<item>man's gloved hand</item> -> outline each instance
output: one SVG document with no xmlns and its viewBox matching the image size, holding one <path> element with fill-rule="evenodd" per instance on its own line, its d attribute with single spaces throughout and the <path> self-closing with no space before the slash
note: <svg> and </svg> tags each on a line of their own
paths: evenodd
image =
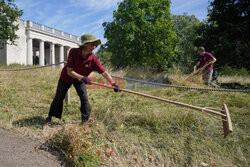
<svg viewBox="0 0 250 167">
<path fill-rule="evenodd" d="M 80 80 L 86 84 L 90 84 L 90 86 L 93 82 L 92 79 L 91 81 L 88 77 L 84 77 Z"/>
<path fill-rule="evenodd" d="M 194 67 L 194 71 L 192 72 L 196 72 L 197 67 L 195 65 Z"/>
<path fill-rule="evenodd" d="M 120 92 L 121 91 L 119 86 L 115 83 L 113 83 L 112 86 L 114 86 L 114 91 L 116 92 Z"/>
<path fill-rule="evenodd" d="M 213 64 L 217 61 L 215 60 L 213 60 L 212 59 L 211 64 Z"/>
</svg>

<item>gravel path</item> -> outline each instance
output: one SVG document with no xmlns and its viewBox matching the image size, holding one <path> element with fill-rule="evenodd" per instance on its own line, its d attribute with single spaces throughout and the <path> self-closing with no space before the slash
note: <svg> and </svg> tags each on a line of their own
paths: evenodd
<svg viewBox="0 0 250 167">
<path fill-rule="evenodd" d="M 64 162 L 57 160 L 59 159 L 57 155 L 53 152 L 49 150 L 46 146 L 38 141 L 33 141 L 33 140 L 17 136 L 17 135 L 9 131 L 0 128 L 0 167 L 58 167 L 65 166 Z M 36 149 L 36 147 L 38 148 L 40 149 Z"/>
</svg>

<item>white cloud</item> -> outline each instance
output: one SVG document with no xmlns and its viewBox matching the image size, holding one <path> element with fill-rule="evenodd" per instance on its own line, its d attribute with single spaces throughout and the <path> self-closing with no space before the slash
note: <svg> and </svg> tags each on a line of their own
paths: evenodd
<svg viewBox="0 0 250 167">
<path fill-rule="evenodd" d="M 113 8 L 118 4 L 116 3 L 122 0 L 69 0 L 72 6 L 76 7 L 80 7 L 85 8 L 88 10 L 93 10 L 97 11 L 104 10 L 108 9 Z"/>
<path fill-rule="evenodd" d="M 95 14 L 95 12 L 89 12 L 79 16 L 75 14 L 71 13 L 65 12 L 65 10 L 59 10 L 51 17 L 47 17 L 43 24 L 47 25 L 48 26 L 53 27 L 60 30 L 70 29 L 70 31 L 69 32 L 65 31 L 68 33 L 71 33 L 75 35 L 78 34 L 78 35 L 83 33 L 81 32 L 86 29 L 90 29 L 95 26 L 103 23 L 100 23 L 100 20 L 90 22 L 86 22 L 86 19 L 91 16 Z"/>
<path fill-rule="evenodd" d="M 98 26 L 102 26 L 102 23 L 106 21 L 111 17 L 107 15 L 105 16 L 104 16 L 95 21 L 91 22 L 87 24 L 83 24 L 83 25 L 78 27 L 78 29 L 82 29 L 90 27 Z"/>
<path fill-rule="evenodd" d="M 79 22 L 83 20 L 87 17 L 91 16 L 92 15 L 96 13 L 94 12 L 89 12 L 82 15 L 78 16 L 72 15 L 74 14 L 68 15 L 66 18 L 65 15 L 67 14 L 65 14 L 63 19 L 61 23 L 60 22 L 60 26 L 71 25 L 75 23 Z"/>
<path fill-rule="evenodd" d="M 15 2 L 19 10 L 23 10 L 25 14 L 27 17 L 32 17 L 30 16 L 34 15 L 34 12 L 32 12 L 32 9 L 37 8 L 35 7 L 40 6 L 41 2 L 40 1 L 26 0 L 18 0 Z"/>
<path fill-rule="evenodd" d="M 97 38 L 103 38 L 103 35 L 104 31 L 102 25 L 102 23 L 110 19 L 112 17 L 109 15 L 104 15 L 104 16 L 95 21 L 94 21 L 87 23 L 83 23 L 80 25 L 74 28 L 73 29 L 73 33 L 76 34 L 81 34 L 81 35 L 85 33 L 90 33 L 94 34 Z"/>
<path fill-rule="evenodd" d="M 60 2 L 60 0 L 56 0 L 55 2 L 51 3 L 42 3 L 45 1 L 41 0 L 36 1 L 30 0 L 16 0 L 16 4 L 17 4 L 19 8 L 24 10 L 24 14 L 22 18 L 26 20 L 30 20 L 52 27 L 61 30 L 67 30 L 71 31 L 70 33 L 74 32 L 78 34 L 82 31 L 95 31 L 93 27 L 97 27 L 103 30 L 102 25 L 103 21 L 110 21 L 104 19 L 108 17 L 112 19 L 112 12 L 117 6 L 117 2 L 122 0 L 67 0 L 71 4 L 58 4 L 56 1 Z M 105 14 L 109 15 L 111 16 L 105 16 Z"/>
<path fill-rule="evenodd" d="M 34 2 L 33 0 L 18 0 L 15 2 L 18 7 L 18 8 L 23 10 L 24 9 L 30 9 L 40 5 L 41 2 L 37 1 Z"/>
</svg>

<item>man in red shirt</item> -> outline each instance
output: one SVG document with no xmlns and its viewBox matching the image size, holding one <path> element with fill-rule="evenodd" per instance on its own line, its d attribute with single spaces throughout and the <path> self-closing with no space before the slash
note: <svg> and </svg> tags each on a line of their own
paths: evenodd
<svg viewBox="0 0 250 167">
<path fill-rule="evenodd" d="M 97 46 L 101 44 L 100 39 L 96 39 L 94 35 L 90 34 L 84 34 L 81 38 L 82 43 L 79 48 L 72 48 L 69 53 L 68 58 L 67 65 L 63 69 L 61 73 L 57 88 L 56 94 L 51 105 L 49 113 L 46 119 L 47 122 L 51 122 L 53 116 L 60 119 L 62 114 L 63 108 L 63 101 L 65 97 L 68 90 L 71 86 L 73 84 L 76 90 L 81 102 L 81 107 L 80 109 L 81 113 L 81 117 L 82 123 L 86 122 L 89 118 L 91 110 L 87 95 L 86 84 L 92 84 L 92 81 L 88 77 L 92 71 L 96 71 L 104 77 L 113 86 L 115 92 L 119 92 L 120 90 L 119 86 L 116 84 L 108 72 L 104 69 L 99 60 L 92 52 Z"/>
<path fill-rule="evenodd" d="M 213 71 L 213 63 L 216 62 L 216 58 L 210 53 L 209 52 L 205 52 L 205 48 L 203 47 L 199 47 L 198 50 L 198 54 L 200 55 L 198 63 L 194 66 L 194 71 L 196 71 L 197 66 L 201 65 L 202 67 L 207 64 L 211 62 L 213 62 L 207 66 L 203 71 L 202 78 L 206 85 L 213 85 L 212 81 L 211 83 Z"/>
</svg>

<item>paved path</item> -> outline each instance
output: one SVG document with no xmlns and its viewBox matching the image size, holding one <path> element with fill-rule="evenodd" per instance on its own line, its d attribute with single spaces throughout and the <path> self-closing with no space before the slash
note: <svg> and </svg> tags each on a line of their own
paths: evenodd
<svg viewBox="0 0 250 167">
<path fill-rule="evenodd" d="M 58 156 L 52 152 L 43 144 L 38 141 L 34 141 L 30 139 L 20 137 L 13 133 L 9 131 L 0 128 L 0 167 L 58 167 L 65 166 L 63 162 L 58 161 Z M 36 150 L 36 146 L 39 146 L 40 149 Z"/>
</svg>

